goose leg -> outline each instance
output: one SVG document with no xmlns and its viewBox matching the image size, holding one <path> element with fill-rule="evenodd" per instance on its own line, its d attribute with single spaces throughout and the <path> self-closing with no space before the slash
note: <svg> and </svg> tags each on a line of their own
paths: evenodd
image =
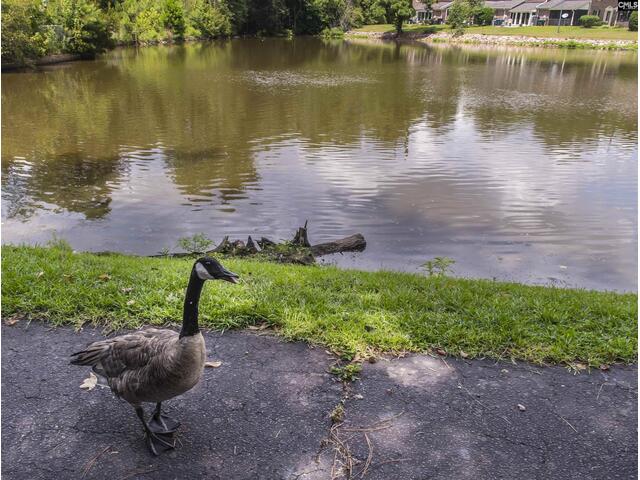
<svg viewBox="0 0 640 480">
<path fill-rule="evenodd" d="M 173 435 L 169 433 L 153 432 L 150 428 L 144 417 L 144 410 L 140 405 L 135 408 L 136 413 L 143 425 L 145 432 L 147 445 L 153 455 L 157 456 L 167 450 L 175 448 L 175 441 L 173 441 Z"/>
<path fill-rule="evenodd" d="M 158 402 L 153 416 L 149 423 L 149 427 L 153 432 L 158 433 L 172 433 L 176 431 L 179 427 L 180 423 L 167 416 L 162 414 L 161 407 L 161 402 Z"/>
</svg>

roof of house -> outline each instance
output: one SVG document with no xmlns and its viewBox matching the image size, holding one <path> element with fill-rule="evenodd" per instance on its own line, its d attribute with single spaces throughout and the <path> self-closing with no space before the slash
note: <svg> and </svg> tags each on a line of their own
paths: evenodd
<svg viewBox="0 0 640 480">
<path fill-rule="evenodd" d="M 510 9 L 522 3 L 525 0 L 488 0 L 484 2 L 483 6 L 491 8 L 495 10 L 500 9 Z M 538 0 L 539 4 L 540 0 Z"/>
<path fill-rule="evenodd" d="M 536 8 L 544 4 L 545 3 L 538 0 L 528 0 L 523 3 L 521 3 L 515 7 L 510 10 L 510 12 L 517 13 L 521 12 L 525 13 L 528 12 L 532 12 L 536 10 Z"/>
<path fill-rule="evenodd" d="M 557 0 L 549 2 L 549 6 L 545 5 L 541 8 L 552 10 L 563 10 L 567 11 L 574 10 L 588 10 L 590 7 L 590 0 Z"/>
<path fill-rule="evenodd" d="M 433 10 L 444 10 L 448 8 L 453 2 L 438 2 L 433 4 L 432 3 L 431 8 Z"/>
<path fill-rule="evenodd" d="M 412 4 L 413 8 L 417 11 L 425 11 L 427 8 L 426 4 L 424 3 L 420 0 L 412 0 Z"/>
</svg>

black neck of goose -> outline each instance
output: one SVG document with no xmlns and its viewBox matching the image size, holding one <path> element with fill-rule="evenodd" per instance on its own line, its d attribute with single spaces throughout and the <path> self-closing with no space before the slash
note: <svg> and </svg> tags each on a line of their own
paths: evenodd
<svg viewBox="0 0 640 480">
<path fill-rule="evenodd" d="M 199 278 L 194 268 L 192 270 L 186 293 L 183 312 L 183 319 L 182 328 L 180 333 L 180 337 L 191 336 L 195 335 L 199 333 L 198 316 L 198 306 L 202 289 L 205 281 Z"/>
</svg>

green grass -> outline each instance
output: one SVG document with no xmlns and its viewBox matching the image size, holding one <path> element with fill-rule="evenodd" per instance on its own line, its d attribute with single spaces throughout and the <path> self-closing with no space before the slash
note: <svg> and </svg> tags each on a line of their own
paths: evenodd
<svg viewBox="0 0 640 480">
<path fill-rule="evenodd" d="M 588 29 L 577 26 L 561 26 L 559 34 L 556 26 L 509 27 L 484 26 L 466 28 L 464 33 L 509 36 L 525 36 L 545 38 L 587 39 L 606 40 L 638 40 L 638 33 L 629 31 L 624 28 L 596 27 Z M 441 31 L 450 31 L 447 25 L 406 25 L 403 31 L 417 33 L 435 33 Z M 370 25 L 354 30 L 354 32 L 394 32 L 393 25 L 386 24 L 382 25 Z"/>
<path fill-rule="evenodd" d="M 588 39 L 603 40 L 638 40 L 638 36 L 637 32 L 632 32 L 625 28 L 595 27 L 589 29 L 577 26 L 564 26 L 560 28 L 560 33 L 558 33 L 558 27 L 552 26 L 508 27 L 487 26 L 483 27 L 472 27 L 465 30 L 469 33 L 492 35 L 525 36 L 544 38 Z"/>
<path fill-rule="evenodd" d="M 267 322 L 282 336 L 325 345 L 346 358 L 378 351 L 422 351 L 438 347 L 455 355 L 463 351 L 470 356 L 509 357 L 539 362 L 566 362 L 581 361 L 592 364 L 635 361 L 637 353 L 637 295 L 529 286 L 491 281 L 428 277 L 403 273 L 342 270 L 331 267 L 305 267 L 236 259 L 224 259 L 225 266 L 241 275 L 243 281 L 239 286 L 216 281 L 205 286 L 200 308 L 202 326 L 219 329 L 240 328 Z M 40 248 L 5 246 L 2 250 L 2 316 L 20 315 L 78 327 L 87 322 L 115 329 L 179 323 L 185 287 L 192 260 L 82 254 L 63 248 Z"/>
</svg>

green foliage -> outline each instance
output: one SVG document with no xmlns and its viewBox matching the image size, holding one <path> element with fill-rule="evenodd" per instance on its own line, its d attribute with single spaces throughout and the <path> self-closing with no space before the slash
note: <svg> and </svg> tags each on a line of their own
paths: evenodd
<svg viewBox="0 0 640 480">
<path fill-rule="evenodd" d="M 219 2 L 215 5 L 206 0 L 196 0 L 190 13 L 190 21 L 194 29 L 199 37 L 212 39 L 214 38 L 230 36 L 232 32 L 231 15 L 224 2 Z"/>
<path fill-rule="evenodd" d="M 321 32 L 321 36 L 326 39 L 337 39 L 344 38 L 344 32 L 341 28 L 335 27 L 333 28 L 326 28 Z"/>
<path fill-rule="evenodd" d="M 454 0 L 453 4 L 449 8 L 446 23 L 450 25 L 453 31 L 453 34 L 457 36 L 463 34 L 465 26 L 467 25 L 472 13 L 473 9 L 467 0 Z"/>
<path fill-rule="evenodd" d="M 55 231 L 52 235 L 51 239 L 46 242 L 47 247 L 61 251 L 72 252 L 73 249 L 66 239 L 59 237 Z"/>
<path fill-rule="evenodd" d="M 233 258 L 222 260 L 225 266 L 240 275 L 242 281 L 238 286 L 220 282 L 204 288 L 200 305 L 201 323 L 207 328 L 230 329 L 268 322 L 283 337 L 325 345 L 336 353 L 347 352 L 367 357 L 374 351 L 423 351 L 436 346 L 448 352 L 465 351 L 469 356 L 508 357 L 532 361 L 569 362 L 579 360 L 592 365 L 622 361 L 637 362 L 637 295 L 532 286 L 483 280 L 471 280 L 439 276 L 428 277 L 404 273 L 343 270 L 332 267 L 304 267 Z M 4 246 L 2 252 L 2 316 L 25 315 L 54 323 L 80 326 L 86 322 L 108 326 L 113 329 L 140 327 L 143 323 L 157 325 L 180 321 L 185 288 L 193 259 L 142 258 L 117 255 L 100 256 L 57 249 Z"/>
<path fill-rule="evenodd" d="M 385 12 L 386 21 L 394 25 L 396 33 L 402 33 L 403 22 L 412 17 L 415 13 L 411 0 L 377 0 L 377 8 L 379 8 Z"/>
<path fill-rule="evenodd" d="M 482 26 L 491 25 L 494 17 L 494 10 L 488 7 L 479 6 L 481 7 L 474 7 L 473 12 L 474 24 Z"/>
<path fill-rule="evenodd" d="M 181 0 L 166 0 L 164 7 L 164 26 L 174 34 L 175 38 L 180 39 L 184 38 L 184 36 L 186 29 L 186 22 L 184 8 Z"/>
<path fill-rule="evenodd" d="M 638 31 L 638 11 L 635 11 L 631 13 L 629 20 L 628 29 L 631 31 Z"/>
<path fill-rule="evenodd" d="M 435 257 L 435 258 L 426 262 L 422 265 L 427 271 L 430 276 L 445 276 L 452 271 L 450 267 L 455 264 L 455 260 L 448 257 Z"/>
<path fill-rule="evenodd" d="M 1 10 L 2 32 L 1 36 L 2 48 L 2 63 L 26 64 L 37 58 L 51 53 L 53 40 L 50 34 L 51 30 L 45 26 L 51 22 L 42 2 L 36 1 L 19 2 L 13 1 L 1 1 Z"/>
<path fill-rule="evenodd" d="M 346 19 L 347 2 L 344 0 L 313 0 L 313 6 L 318 13 L 318 17 L 322 24 L 326 26 L 325 30 L 344 26 Z"/>
<path fill-rule="evenodd" d="M 119 22 L 118 40 L 122 42 L 132 42 L 136 44 L 154 42 L 161 40 L 164 35 L 164 6 L 155 0 L 124 0 L 116 5 L 116 10 Z"/>
<path fill-rule="evenodd" d="M 579 18 L 579 22 L 582 27 L 586 28 L 590 28 L 601 25 L 602 23 L 601 19 L 596 15 L 584 15 Z"/>
<path fill-rule="evenodd" d="M 184 237 L 179 239 L 177 243 L 178 247 L 189 253 L 204 253 L 207 249 L 213 242 L 205 234 L 201 233 L 197 233 L 190 237 Z"/>
<path fill-rule="evenodd" d="M 322 33 L 331 37 L 341 36 L 338 32 L 367 24 L 391 22 L 396 32 L 401 32 L 405 21 L 415 14 L 411 0 L 50 0 L 46 2 L 39 0 L 7 0 L 2 2 L 2 61 L 24 64 L 51 53 L 98 53 L 115 43 L 140 44 L 184 38 L 215 38 L 238 34 L 274 35 L 317 34 Z"/>
<path fill-rule="evenodd" d="M 99 53 L 110 47 L 112 43 L 111 36 L 111 28 L 103 11 L 91 0 L 53 0 L 48 3 L 51 14 L 51 18 L 54 24 L 61 26 L 63 31 L 62 50 L 68 53 Z"/>
<path fill-rule="evenodd" d="M 361 10 L 362 8 L 363 19 L 363 23 L 366 25 L 380 24 L 386 22 L 386 12 L 382 5 L 376 0 L 361 0 L 360 5 Z"/>
</svg>

